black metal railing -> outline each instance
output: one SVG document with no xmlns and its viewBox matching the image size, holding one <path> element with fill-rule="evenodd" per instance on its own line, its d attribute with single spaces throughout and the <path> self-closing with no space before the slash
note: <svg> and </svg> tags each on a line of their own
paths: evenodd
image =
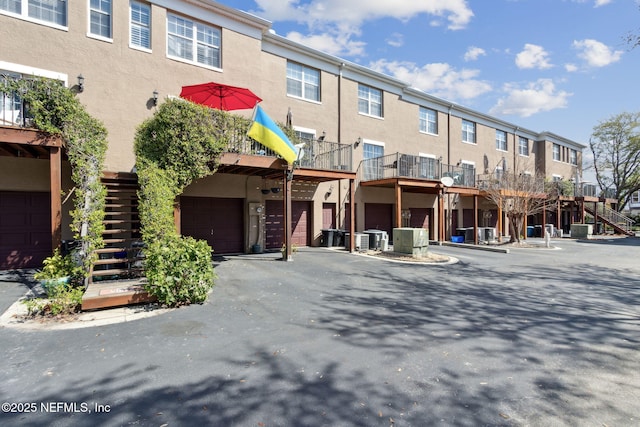
<svg viewBox="0 0 640 427">
<path fill-rule="evenodd" d="M 298 161 L 298 166 L 304 168 L 328 170 L 338 170 L 353 171 L 352 158 L 353 147 L 351 145 L 321 140 L 304 139 L 299 141 L 292 141 L 295 145 L 303 144 L 302 147 L 301 155 Z M 250 155 L 278 157 L 277 153 L 247 136 L 244 130 L 237 129 L 227 133 L 225 136 L 227 140 L 227 151 L 237 153 Z"/>
<path fill-rule="evenodd" d="M 543 178 L 537 178 L 530 174 L 514 175 L 511 173 L 504 173 L 501 171 L 497 171 L 489 174 L 479 174 L 477 177 L 477 187 L 482 190 L 502 189 L 507 190 L 519 190 L 534 193 L 544 193 L 548 192 Z"/>
<path fill-rule="evenodd" d="M 388 155 L 374 158 L 366 159 L 362 161 L 358 170 L 360 180 L 363 181 L 382 180 L 381 179 L 402 177 L 415 179 L 434 180 L 438 181 L 444 177 L 451 177 L 453 180 L 453 185 L 471 187 L 475 186 L 475 169 L 468 167 L 462 167 L 445 164 L 434 158 L 422 156 L 418 156 L 400 153 L 396 153 Z"/>
</svg>

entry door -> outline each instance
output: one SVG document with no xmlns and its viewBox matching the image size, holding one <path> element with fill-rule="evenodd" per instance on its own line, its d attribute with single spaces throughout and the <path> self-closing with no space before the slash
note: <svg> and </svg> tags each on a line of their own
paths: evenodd
<svg viewBox="0 0 640 427">
<path fill-rule="evenodd" d="M 335 222 L 336 214 L 336 207 L 335 203 L 323 203 L 322 222 L 323 220 L 322 227 L 324 229 L 336 229 L 336 220 Z"/>
</svg>

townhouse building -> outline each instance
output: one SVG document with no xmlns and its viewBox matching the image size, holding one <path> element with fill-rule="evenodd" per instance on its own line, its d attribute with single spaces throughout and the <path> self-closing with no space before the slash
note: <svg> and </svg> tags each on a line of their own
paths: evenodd
<svg viewBox="0 0 640 427">
<path fill-rule="evenodd" d="M 208 240 L 215 253 L 244 253 L 260 248 L 280 249 L 283 240 L 285 199 L 290 191 L 292 241 L 298 245 L 319 245 L 323 229 L 365 230 L 377 229 L 389 232 L 396 226 L 426 227 L 432 240 L 447 240 L 459 227 L 488 226 L 505 235 L 508 229 L 503 214 L 482 195 L 481 180 L 515 168 L 523 173 L 542 172 L 548 180 L 580 180 L 583 144 L 552 133 L 530 130 L 417 90 L 407 83 L 343 59 L 300 45 L 274 33 L 268 20 L 211 1 L 199 0 L 101 1 L 79 0 L 40 2 L 29 0 L 0 1 L 0 31 L 4 43 L 0 55 L 0 73 L 4 79 L 38 76 L 61 80 L 72 89 L 91 114 L 104 122 L 110 134 L 104 176 L 115 182 L 134 178 L 133 139 L 137 128 L 167 98 L 178 97 L 182 87 L 211 81 L 248 88 L 264 100 L 260 103 L 270 116 L 280 122 L 288 121 L 305 144 L 305 155 L 292 173 L 279 158 L 244 139 L 223 154 L 218 172 L 189 186 L 177 202 L 176 223 L 182 233 Z M 61 142 L 38 143 L 36 132 L 28 133 L 18 95 L 3 95 L 0 112 L 0 268 L 35 266 L 63 239 L 70 239 L 68 207 L 60 202 L 59 192 L 71 190 L 70 172 Z M 561 206 L 541 218 L 530 218 L 530 222 L 551 222 L 562 228 L 576 219 L 578 208 Z M 442 177 L 451 177 L 453 185 L 444 187 Z M 287 173 L 294 177 L 289 188 L 285 185 Z M 250 118 L 251 109 L 236 112 Z"/>
</svg>

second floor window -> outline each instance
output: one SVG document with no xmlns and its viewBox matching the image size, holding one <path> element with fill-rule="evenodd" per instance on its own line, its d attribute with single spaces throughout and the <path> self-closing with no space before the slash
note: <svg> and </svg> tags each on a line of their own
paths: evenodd
<svg viewBox="0 0 640 427">
<path fill-rule="evenodd" d="M 467 143 L 476 144 L 476 124 L 473 122 L 465 120 L 462 120 L 462 141 Z"/>
<path fill-rule="evenodd" d="M 112 8 L 111 0 L 90 0 L 90 34 L 109 39 L 112 38 L 111 22 Z"/>
<path fill-rule="evenodd" d="M 561 159 L 561 154 L 560 145 L 558 144 L 553 144 L 553 148 L 552 146 L 553 152 L 553 160 L 558 161 L 562 160 Z"/>
<path fill-rule="evenodd" d="M 577 165 L 577 151 L 573 149 L 570 149 L 569 154 L 569 158 L 570 164 L 575 165 Z"/>
<path fill-rule="evenodd" d="M 220 68 L 221 63 L 220 52 L 220 44 L 221 34 L 219 29 L 173 15 L 168 15 L 168 42 L 167 51 L 169 56 L 180 58 L 187 61 L 211 67 Z"/>
<path fill-rule="evenodd" d="M 359 83 L 358 90 L 358 112 L 360 113 L 377 117 L 382 117 L 383 112 L 382 109 L 382 91 Z"/>
<path fill-rule="evenodd" d="M 434 134 L 438 134 L 437 117 L 437 112 L 433 110 L 424 107 L 420 107 L 419 114 L 419 128 L 420 132 Z"/>
<path fill-rule="evenodd" d="M 0 0 L 0 10 L 37 20 L 65 27 L 67 26 L 67 0 Z"/>
<path fill-rule="evenodd" d="M 507 136 L 506 132 L 500 130 L 496 130 L 496 149 L 502 151 L 507 151 Z"/>
<path fill-rule="evenodd" d="M 519 154 L 523 156 L 529 156 L 529 143 L 528 139 L 523 137 L 519 137 Z"/>
<path fill-rule="evenodd" d="M 134 47 L 146 49 L 151 49 L 151 36 L 150 32 L 151 18 L 151 11 L 149 5 L 135 1 L 132 1 L 130 7 L 130 44 Z"/>
<path fill-rule="evenodd" d="M 316 69 L 315 69 L 291 62 L 287 62 L 287 94 L 293 96 L 313 101 L 320 102 L 320 72 Z"/>
</svg>

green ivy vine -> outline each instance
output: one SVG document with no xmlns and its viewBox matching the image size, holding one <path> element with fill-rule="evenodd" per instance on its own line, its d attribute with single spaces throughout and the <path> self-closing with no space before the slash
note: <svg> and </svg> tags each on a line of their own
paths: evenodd
<svg viewBox="0 0 640 427">
<path fill-rule="evenodd" d="M 10 95 L 17 92 L 24 103 L 33 127 L 43 132 L 61 137 L 71 166 L 73 183 L 75 184 L 74 207 L 71 212 L 72 220 L 71 227 L 74 237 L 80 243 L 74 258 L 83 280 L 87 278 L 95 255 L 95 250 L 104 246 L 102 237 L 106 190 L 100 180 L 107 148 L 107 131 L 102 122 L 90 115 L 71 90 L 63 85 L 60 81 L 36 77 L 19 79 L 5 79 L 0 87 L 0 92 Z"/>
<path fill-rule="evenodd" d="M 180 236 L 175 229 L 173 212 L 175 200 L 189 184 L 196 180 L 212 174 L 216 171 L 220 154 L 229 142 L 228 122 L 233 120 L 230 114 L 178 99 L 168 101 L 160 105 L 154 116 L 142 123 L 137 130 L 134 145 L 139 186 L 139 211 L 142 235 L 145 246 L 145 274 L 147 278 L 147 290 L 163 304 L 171 306 L 204 301 L 214 282 L 215 276 L 212 264 L 211 249 L 206 242 Z"/>
</svg>

